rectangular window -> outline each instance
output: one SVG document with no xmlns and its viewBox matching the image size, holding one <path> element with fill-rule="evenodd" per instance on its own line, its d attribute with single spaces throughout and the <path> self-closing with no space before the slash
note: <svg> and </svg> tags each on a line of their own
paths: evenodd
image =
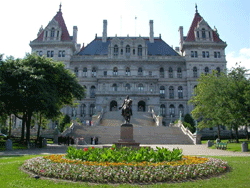
<svg viewBox="0 0 250 188">
<path fill-rule="evenodd" d="M 202 51 L 202 57 L 205 58 L 206 56 L 205 51 Z"/>
<path fill-rule="evenodd" d="M 152 76 L 152 71 L 149 71 L 149 76 Z"/>
<path fill-rule="evenodd" d="M 206 51 L 206 57 L 209 58 L 209 51 Z"/>
<path fill-rule="evenodd" d="M 51 57 L 55 56 L 54 55 L 54 51 L 51 51 Z"/>
<path fill-rule="evenodd" d="M 59 37 L 59 31 L 57 31 L 57 37 Z"/>
<path fill-rule="evenodd" d="M 50 51 L 47 51 L 47 57 L 50 57 Z"/>
<path fill-rule="evenodd" d="M 194 57 L 194 51 L 191 51 L 191 57 Z"/>
<path fill-rule="evenodd" d="M 121 55 L 123 55 L 123 49 L 121 49 Z"/>
<path fill-rule="evenodd" d="M 214 52 L 214 58 L 217 58 L 217 52 Z"/>
<path fill-rule="evenodd" d="M 219 58 L 221 58 L 220 52 L 217 52 L 218 59 Z"/>
<path fill-rule="evenodd" d="M 198 54 L 196 50 L 195 52 L 195 58 L 199 57 L 198 56 Z"/>
<path fill-rule="evenodd" d="M 41 52 L 40 50 L 39 55 L 42 56 L 43 54 L 42 50 Z"/>
<path fill-rule="evenodd" d="M 104 73 L 104 77 L 107 77 L 107 71 L 102 72 Z"/>
<path fill-rule="evenodd" d="M 65 51 L 62 51 L 62 57 L 65 57 Z"/>
<path fill-rule="evenodd" d="M 133 49 L 133 55 L 135 55 L 135 49 Z"/>
<path fill-rule="evenodd" d="M 63 56 L 62 55 L 62 51 L 59 51 L 58 56 L 59 57 Z"/>
</svg>

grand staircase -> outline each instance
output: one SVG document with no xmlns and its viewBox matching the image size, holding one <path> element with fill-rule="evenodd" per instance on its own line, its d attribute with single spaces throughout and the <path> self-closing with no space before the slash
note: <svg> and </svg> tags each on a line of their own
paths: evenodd
<svg viewBox="0 0 250 188">
<path fill-rule="evenodd" d="M 179 127 L 174 127 L 156 126 L 150 113 L 144 112 L 135 112 L 132 117 L 131 122 L 134 127 L 134 140 L 142 144 L 193 144 L 192 140 L 186 135 L 182 131 Z M 116 111 L 114 112 L 108 112 L 103 116 L 102 120 L 98 126 L 87 126 L 75 125 L 73 132 L 71 134 L 76 138 L 84 137 L 85 141 L 90 144 L 91 137 L 98 137 L 98 144 L 111 144 L 118 141 L 120 137 L 120 125 L 124 122 L 123 118 L 120 113 L 120 111 Z"/>
</svg>

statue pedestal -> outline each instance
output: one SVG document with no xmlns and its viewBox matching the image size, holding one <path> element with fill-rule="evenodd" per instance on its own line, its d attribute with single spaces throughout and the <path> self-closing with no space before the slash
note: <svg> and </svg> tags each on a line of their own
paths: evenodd
<svg viewBox="0 0 250 188">
<path fill-rule="evenodd" d="M 114 144 L 117 146 L 115 147 L 124 147 L 124 146 L 128 147 L 139 148 L 140 143 L 136 143 L 134 139 L 133 138 L 133 125 L 131 124 L 123 124 L 121 125 L 120 134 L 120 138 L 117 143 L 116 141 Z"/>
</svg>

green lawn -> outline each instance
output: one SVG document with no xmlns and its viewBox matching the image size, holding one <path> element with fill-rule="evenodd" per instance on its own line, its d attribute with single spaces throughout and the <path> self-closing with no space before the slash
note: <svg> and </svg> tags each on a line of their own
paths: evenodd
<svg viewBox="0 0 250 188">
<path fill-rule="evenodd" d="M 37 180 L 25 173 L 19 170 L 19 168 L 27 158 L 28 159 L 36 156 L 18 156 L 6 157 L 0 156 L 0 187 L 5 188 L 20 187 L 31 188 L 42 187 L 40 188 L 49 187 L 56 187 L 60 188 L 69 187 L 111 187 L 110 185 L 104 184 L 97 185 L 85 183 L 70 183 L 66 182 L 56 181 L 41 179 Z M 198 180 L 194 182 L 190 182 L 170 184 L 162 184 L 148 185 L 144 187 L 209 187 L 207 188 L 214 187 L 250 187 L 250 157 L 215 157 L 221 159 L 226 160 L 231 168 L 230 172 L 225 174 L 220 177 L 215 177 L 210 179 L 202 180 Z M 122 187 L 132 187 L 128 184 L 123 184 L 115 186 Z M 139 185 L 135 187 L 140 187 Z"/>
<path fill-rule="evenodd" d="M 241 145 L 243 142 L 247 142 L 248 144 L 248 152 L 250 152 L 250 141 L 248 141 L 245 139 L 240 139 L 240 141 L 239 139 L 240 143 L 228 143 L 227 145 L 227 149 L 228 151 L 241 152 Z M 228 142 L 228 138 L 227 140 L 221 140 L 221 142 L 226 143 Z M 207 140 L 203 140 L 202 143 L 203 144 L 207 144 Z M 217 148 L 213 145 L 213 146 L 209 148 L 213 149 L 215 149 Z M 215 140 L 211 140 L 209 141 L 215 142 Z"/>
</svg>

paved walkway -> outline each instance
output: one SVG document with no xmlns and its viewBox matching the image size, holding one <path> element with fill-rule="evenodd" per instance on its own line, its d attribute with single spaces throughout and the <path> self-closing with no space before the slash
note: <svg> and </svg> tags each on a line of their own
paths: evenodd
<svg viewBox="0 0 250 188">
<path fill-rule="evenodd" d="M 206 143 L 202 145 L 140 145 L 143 146 L 150 146 L 151 148 L 156 149 L 156 146 L 161 147 L 167 148 L 171 150 L 173 150 L 173 148 L 178 148 L 183 150 L 183 154 L 186 155 L 200 155 L 221 156 L 249 156 L 250 158 L 250 152 L 235 152 L 223 150 L 211 149 L 207 148 L 207 147 Z M 62 145 L 48 144 L 49 145 L 45 148 L 28 149 L 24 150 L 5 151 L 1 152 L 0 150 L 0 156 L 17 155 L 30 155 L 51 154 L 65 154 L 67 149 L 67 146 Z M 78 148 L 82 148 L 91 146 L 93 145 L 79 145 Z M 106 144 L 108 145 L 97 145 L 94 147 L 111 146 L 111 144 L 110 144 Z"/>
</svg>

